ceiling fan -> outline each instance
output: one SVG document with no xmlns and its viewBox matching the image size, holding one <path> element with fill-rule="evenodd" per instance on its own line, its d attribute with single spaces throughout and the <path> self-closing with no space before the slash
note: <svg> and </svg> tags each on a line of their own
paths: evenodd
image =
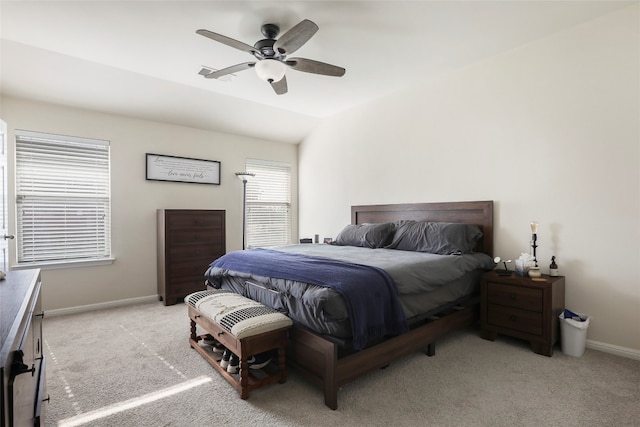
<svg viewBox="0 0 640 427">
<path fill-rule="evenodd" d="M 315 22 L 305 19 L 284 33 L 280 38 L 276 39 L 280 31 L 279 25 L 271 24 L 264 24 L 261 28 L 262 33 L 266 38 L 258 41 L 252 46 L 228 37 L 203 29 L 198 29 L 195 33 L 234 48 L 251 54 L 256 60 L 235 65 L 205 74 L 205 78 L 212 78 L 216 79 L 230 74 L 251 68 L 255 68 L 257 76 L 270 84 L 276 94 L 281 95 L 287 93 L 287 83 L 285 74 L 286 66 L 298 71 L 329 76 L 339 77 L 344 75 L 346 70 L 341 67 L 305 58 L 287 58 L 288 55 L 293 53 L 306 43 L 319 29 Z"/>
</svg>

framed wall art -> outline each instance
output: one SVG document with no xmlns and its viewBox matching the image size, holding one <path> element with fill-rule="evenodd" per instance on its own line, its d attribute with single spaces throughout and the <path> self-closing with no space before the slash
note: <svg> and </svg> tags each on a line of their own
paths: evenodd
<svg viewBox="0 0 640 427">
<path fill-rule="evenodd" d="M 221 164 L 219 161 L 200 159 L 146 153 L 146 180 L 177 182 L 205 184 L 220 185 L 220 168 Z"/>
</svg>

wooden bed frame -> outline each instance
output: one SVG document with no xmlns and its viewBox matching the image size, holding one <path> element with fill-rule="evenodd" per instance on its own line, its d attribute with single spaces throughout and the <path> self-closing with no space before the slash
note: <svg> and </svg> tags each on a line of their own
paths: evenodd
<svg viewBox="0 0 640 427">
<path fill-rule="evenodd" d="M 473 324 L 479 319 L 479 298 L 467 304 L 448 309 L 411 328 L 408 332 L 357 352 L 344 356 L 339 356 L 339 345 L 305 328 L 294 326 L 289 336 L 288 363 L 307 379 L 323 388 L 325 403 L 331 409 L 337 409 L 337 394 L 340 386 L 350 382 L 363 375 L 388 365 L 395 359 L 422 349 L 430 356 L 435 354 L 435 341 L 446 334 Z M 493 201 L 475 201 L 473 202 L 457 202 L 355 206 L 351 207 L 351 220 L 353 224 L 391 222 L 404 219 L 423 221 L 465 223 L 479 225 L 484 235 L 476 251 L 492 255 L 493 247 Z"/>
</svg>

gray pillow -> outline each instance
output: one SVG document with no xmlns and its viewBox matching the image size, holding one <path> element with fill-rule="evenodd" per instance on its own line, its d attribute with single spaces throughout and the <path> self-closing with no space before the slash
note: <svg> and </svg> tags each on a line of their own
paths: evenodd
<svg viewBox="0 0 640 427">
<path fill-rule="evenodd" d="M 425 252 L 446 255 L 470 253 L 474 251 L 477 244 L 483 235 L 480 229 L 476 225 L 455 223 L 433 222 L 420 222 L 410 221 L 398 225 L 391 243 L 385 248 L 412 251 Z"/>
<path fill-rule="evenodd" d="M 393 234 L 394 226 L 390 223 L 384 223 L 380 224 L 370 224 L 348 225 L 339 233 L 333 244 L 343 246 L 354 246 L 361 247 L 378 248 L 386 246 L 389 242 Z"/>
</svg>

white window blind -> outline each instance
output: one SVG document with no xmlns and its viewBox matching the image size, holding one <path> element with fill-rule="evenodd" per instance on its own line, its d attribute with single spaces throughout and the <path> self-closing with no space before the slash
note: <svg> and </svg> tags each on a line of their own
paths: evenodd
<svg viewBox="0 0 640 427">
<path fill-rule="evenodd" d="M 108 141 L 72 137 L 16 130 L 16 197 L 17 219 L 17 256 L 19 265 L 57 263 L 65 263 L 106 259 L 111 257 L 110 202 L 110 161 Z"/>
<path fill-rule="evenodd" d="M 246 239 L 248 248 L 266 247 L 291 243 L 291 198 L 290 165 L 286 164 L 259 160 L 247 159 L 246 164 L 246 171 L 256 175 L 247 183 L 246 206 Z"/>
</svg>

